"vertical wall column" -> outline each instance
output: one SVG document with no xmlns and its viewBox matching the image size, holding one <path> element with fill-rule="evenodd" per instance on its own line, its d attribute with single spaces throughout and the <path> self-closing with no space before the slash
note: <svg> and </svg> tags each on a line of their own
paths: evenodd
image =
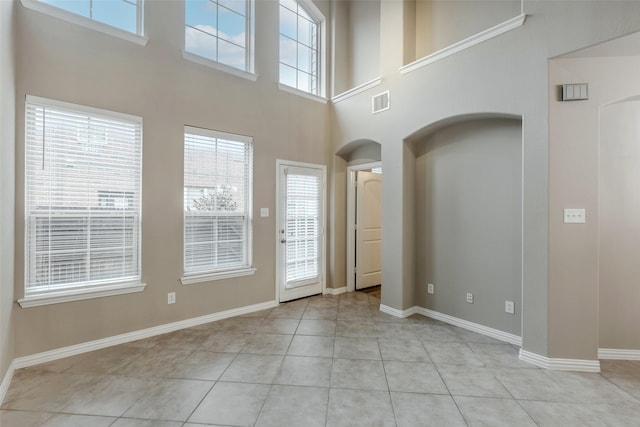
<svg viewBox="0 0 640 427">
<path fill-rule="evenodd" d="M 380 70 L 381 76 L 389 76 L 398 73 L 399 68 L 404 65 L 404 16 L 405 0 L 401 1 L 381 1 L 380 10 L 380 62 L 381 60 Z"/>
<path fill-rule="evenodd" d="M 382 304 L 397 310 L 405 310 L 411 308 L 414 304 L 414 201 L 415 157 L 410 148 L 402 141 L 387 142 L 382 144 L 382 154 L 384 177 L 382 187 L 382 198 L 383 202 L 382 211 L 382 242 Z"/>
</svg>

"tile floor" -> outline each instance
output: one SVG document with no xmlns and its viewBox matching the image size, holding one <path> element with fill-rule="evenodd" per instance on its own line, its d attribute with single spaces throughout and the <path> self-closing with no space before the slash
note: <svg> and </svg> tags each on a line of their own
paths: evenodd
<svg viewBox="0 0 640 427">
<path fill-rule="evenodd" d="M 602 362 L 602 374 L 545 371 L 519 361 L 517 347 L 419 316 L 399 320 L 381 313 L 377 294 L 351 293 L 338 296 L 320 296 L 288 303 L 273 309 L 89 353 L 17 371 L 0 411 L 1 427 L 60 426 L 166 427 L 215 425 L 220 426 L 560 426 L 640 426 L 640 362 Z"/>
</svg>

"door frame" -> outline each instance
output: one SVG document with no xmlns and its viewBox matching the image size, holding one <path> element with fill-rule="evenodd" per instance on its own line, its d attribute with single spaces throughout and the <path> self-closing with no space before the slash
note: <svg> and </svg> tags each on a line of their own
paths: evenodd
<svg viewBox="0 0 640 427">
<path fill-rule="evenodd" d="M 282 185 L 280 177 L 280 171 L 281 167 L 285 166 L 316 169 L 322 171 L 321 216 L 322 214 L 321 228 L 320 269 L 321 294 L 326 293 L 326 241 L 327 237 L 326 233 L 327 225 L 327 184 L 327 169 L 326 165 L 292 161 L 281 159 L 276 159 L 276 176 L 275 227 L 274 231 L 275 241 L 275 301 L 280 304 L 280 280 L 283 273 L 282 268 L 280 233 L 279 231 L 283 213 L 281 207 L 281 189 Z"/>
<path fill-rule="evenodd" d="M 368 170 L 373 168 L 382 167 L 382 161 L 372 162 L 348 166 L 347 169 L 347 254 L 347 271 L 346 292 L 355 292 L 355 250 L 356 240 L 355 236 L 356 230 L 356 173 L 359 171 Z"/>
</svg>

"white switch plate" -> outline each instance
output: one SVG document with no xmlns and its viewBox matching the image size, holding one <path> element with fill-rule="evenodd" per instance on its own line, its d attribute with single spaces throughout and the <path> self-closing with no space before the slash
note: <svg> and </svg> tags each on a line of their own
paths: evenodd
<svg viewBox="0 0 640 427">
<path fill-rule="evenodd" d="M 579 209 L 564 209 L 564 223 L 586 223 L 586 209 L 581 208 Z"/>
<path fill-rule="evenodd" d="M 428 283 L 428 285 L 427 290 L 428 294 L 433 294 L 434 292 L 434 285 L 432 283 Z"/>
<path fill-rule="evenodd" d="M 176 302 L 176 293 L 174 292 L 170 292 L 169 294 L 168 292 L 167 303 L 170 304 L 175 304 Z"/>
<path fill-rule="evenodd" d="M 467 293 L 466 296 L 466 302 L 472 304 L 474 300 L 473 293 Z"/>
<path fill-rule="evenodd" d="M 506 300 L 505 303 L 505 312 L 510 314 L 514 314 L 515 312 L 514 302 Z"/>
<path fill-rule="evenodd" d="M 263 217 L 269 217 L 269 208 L 260 208 L 260 216 Z"/>
</svg>

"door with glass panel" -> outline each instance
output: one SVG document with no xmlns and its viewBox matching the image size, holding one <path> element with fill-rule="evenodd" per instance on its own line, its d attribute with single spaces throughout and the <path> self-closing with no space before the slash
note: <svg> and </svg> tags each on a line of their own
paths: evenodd
<svg viewBox="0 0 640 427">
<path fill-rule="evenodd" d="M 282 302 L 322 293 L 324 288 L 325 252 L 324 235 L 326 166 L 278 161 L 278 199 L 277 222 L 277 281 L 279 301 Z"/>
</svg>

